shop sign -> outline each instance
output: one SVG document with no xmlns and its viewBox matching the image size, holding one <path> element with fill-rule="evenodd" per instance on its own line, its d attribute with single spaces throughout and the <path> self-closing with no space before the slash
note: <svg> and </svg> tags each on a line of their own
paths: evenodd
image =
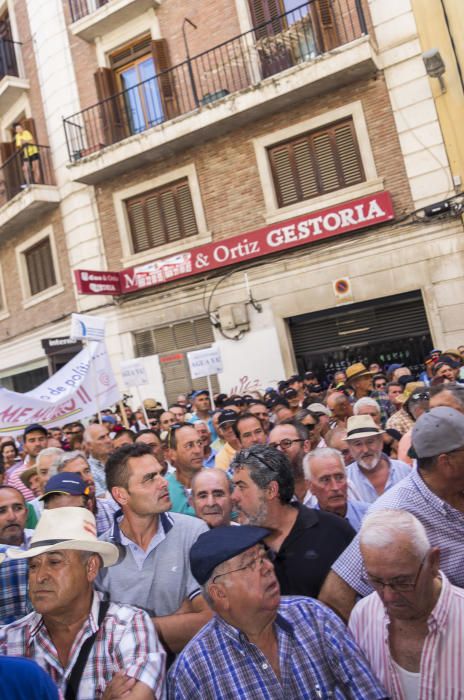
<svg viewBox="0 0 464 700">
<path fill-rule="evenodd" d="M 120 288 L 120 272 L 80 270 L 75 270 L 74 273 L 77 289 L 80 294 L 97 295 L 118 295 L 121 293 Z"/>
<path fill-rule="evenodd" d="M 173 281 L 275 253 L 310 244 L 332 237 L 377 225 L 394 219 L 393 203 L 389 192 L 384 191 L 297 217 L 236 236 L 190 249 L 178 254 L 126 269 L 118 273 L 95 273 L 88 271 L 76 271 L 77 288 L 81 293 L 92 294 L 123 294 L 153 287 Z M 119 292 L 115 277 L 119 275 Z M 106 276 L 107 280 L 99 279 L 98 275 Z M 114 285 L 114 291 L 109 290 L 110 285 Z M 107 292 L 102 289 L 107 284 Z"/>
</svg>

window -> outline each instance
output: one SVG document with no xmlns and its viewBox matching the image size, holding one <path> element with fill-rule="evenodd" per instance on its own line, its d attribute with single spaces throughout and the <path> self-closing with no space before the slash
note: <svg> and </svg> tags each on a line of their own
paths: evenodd
<svg viewBox="0 0 464 700">
<path fill-rule="evenodd" d="M 29 287 L 31 297 L 57 284 L 50 239 L 47 237 L 24 252 L 24 256 L 26 265 Z"/>
<path fill-rule="evenodd" d="M 363 182 L 365 177 L 352 119 L 348 119 L 305 134 L 268 148 L 268 154 L 279 207 L 283 207 Z"/>
<path fill-rule="evenodd" d="M 171 243 L 198 234 L 198 230 L 188 180 L 186 178 L 132 198 L 126 201 L 127 212 L 131 235 L 133 252 L 138 253 L 167 243 Z"/>
<path fill-rule="evenodd" d="M 205 388 L 205 378 L 191 379 L 186 352 L 208 347 L 214 342 L 214 335 L 209 318 L 201 318 L 134 333 L 135 357 L 144 357 L 158 354 L 168 405 L 174 402 L 178 394 Z M 218 375 L 211 375 L 213 392 L 219 392 Z"/>
</svg>

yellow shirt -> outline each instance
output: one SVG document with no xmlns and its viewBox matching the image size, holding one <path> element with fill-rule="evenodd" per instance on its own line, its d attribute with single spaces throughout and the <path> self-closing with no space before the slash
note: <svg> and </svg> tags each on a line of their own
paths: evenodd
<svg viewBox="0 0 464 700">
<path fill-rule="evenodd" d="M 236 453 L 236 450 L 226 443 L 220 452 L 216 455 L 215 460 L 215 467 L 227 471 L 232 460 Z"/>
<path fill-rule="evenodd" d="M 15 144 L 17 149 L 21 149 L 24 157 L 29 157 L 38 153 L 38 149 L 36 145 L 23 145 L 33 141 L 33 136 L 28 130 L 24 130 L 20 133 L 15 133 Z"/>
</svg>

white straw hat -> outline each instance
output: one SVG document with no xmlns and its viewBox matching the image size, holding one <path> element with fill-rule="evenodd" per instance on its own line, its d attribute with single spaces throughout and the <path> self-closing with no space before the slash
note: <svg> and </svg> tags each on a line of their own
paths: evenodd
<svg viewBox="0 0 464 700">
<path fill-rule="evenodd" d="M 53 550 L 74 550 L 90 552 L 99 554 L 102 558 L 104 567 L 109 567 L 117 563 L 119 556 L 119 551 L 116 545 L 98 540 L 96 534 L 96 523 L 94 515 L 87 509 L 78 507 L 63 507 L 43 511 L 30 542 L 28 551 L 10 547 L 7 552 L 9 559 L 17 559 L 30 558 Z"/>
<path fill-rule="evenodd" d="M 351 440 L 374 436 L 382 435 L 385 431 L 380 429 L 373 419 L 370 415 L 356 415 L 349 418 L 347 422 L 347 433 L 346 440 Z"/>
</svg>

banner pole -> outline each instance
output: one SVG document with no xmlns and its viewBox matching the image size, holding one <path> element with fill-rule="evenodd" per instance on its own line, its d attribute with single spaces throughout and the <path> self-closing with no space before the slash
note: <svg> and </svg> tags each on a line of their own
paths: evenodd
<svg viewBox="0 0 464 700">
<path fill-rule="evenodd" d="M 92 378 L 93 384 L 95 388 L 95 399 L 97 414 L 98 421 L 101 425 L 102 419 L 100 403 L 98 389 L 97 381 L 96 368 L 94 358 L 89 346 L 89 341 L 87 341 L 87 346 L 89 350 L 90 354 L 90 362 L 92 370 Z"/>
<path fill-rule="evenodd" d="M 121 415 L 121 419 L 123 424 L 125 428 L 130 429 L 130 427 L 125 410 L 124 405 L 122 400 L 121 399 L 118 403 L 119 408 Z"/>
<path fill-rule="evenodd" d="M 211 406 L 214 411 L 215 409 L 215 405 L 212 388 L 211 377 L 210 375 L 207 375 L 207 379 L 208 389 L 210 397 Z"/>
<path fill-rule="evenodd" d="M 148 417 L 145 406 L 141 397 L 140 389 L 138 385 L 135 386 L 138 402 L 140 404 L 143 415 L 144 415 L 145 423 L 148 429 L 150 426 Z"/>
</svg>

